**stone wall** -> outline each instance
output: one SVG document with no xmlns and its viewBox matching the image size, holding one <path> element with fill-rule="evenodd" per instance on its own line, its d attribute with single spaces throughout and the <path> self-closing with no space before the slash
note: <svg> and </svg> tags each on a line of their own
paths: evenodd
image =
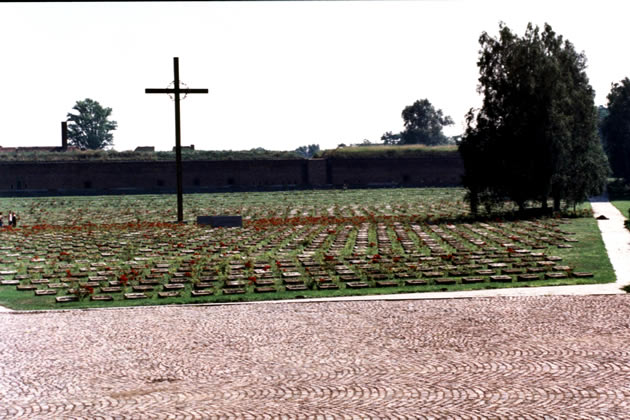
<svg viewBox="0 0 630 420">
<path fill-rule="evenodd" d="M 460 184 L 464 165 L 456 152 L 428 157 L 399 159 L 333 159 L 288 160 L 210 161 L 183 161 L 183 176 L 184 192 L 195 192 L 221 190 L 331 187 L 405 186 L 451 186 Z M 26 193 L 52 193 L 87 194 L 129 192 L 170 192 L 176 189 L 175 163 L 164 161 L 70 161 L 66 162 L 0 162 L 0 193 L 7 195 Z"/>
</svg>

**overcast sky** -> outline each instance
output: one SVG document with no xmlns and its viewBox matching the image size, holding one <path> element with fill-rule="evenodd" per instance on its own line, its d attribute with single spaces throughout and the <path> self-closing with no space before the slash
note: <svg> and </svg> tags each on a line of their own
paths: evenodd
<svg viewBox="0 0 630 420">
<path fill-rule="evenodd" d="M 315 143 L 326 149 L 367 139 L 377 142 L 385 131 L 402 131 L 401 109 L 424 97 L 456 122 L 445 131 L 447 135 L 462 134 L 467 110 L 481 105 L 477 92 L 479 37 L 484 30 L 496 37 L 501 20 L 521 36 L 529 21 L 542 27 L 546 22 L 586 54 L 590 81 L 597 94 L 595 104 L 605 104 L 611 84 L 630 75 L 630 57 L 628 53 L 630 1 L 508 1 L 436 0 L 432 1 L 382 1 L 127 3 L 0 3 L 0 52 L 2 56 L 0 106 L 1 130 L 0 147 L 60 145 L 60 124 L 77 101 L 88 97 L 113 110 L 112 117 L 119 125 L 113 136 L 115 150 L 131 150 L 138 146 L 155 146 L 157 150 L 170 150 L 174 144 L 174 105 L 167 95 L 144 94 L 144 88 L 165 88 L 173 79 L 173 57 L 180 57 L 180 79 L 192 88 L 209 88 L 209 95 L 191 95 L 182 102 L 182 144 L 206 150 L 241 150 L 260 147 L 272 150 L 289 150 Z"/>
</svg>

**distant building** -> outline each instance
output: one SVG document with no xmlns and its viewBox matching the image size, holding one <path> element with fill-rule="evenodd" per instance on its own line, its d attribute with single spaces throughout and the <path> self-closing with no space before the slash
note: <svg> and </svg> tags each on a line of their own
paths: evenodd
<svg viewBox="0 0 630 420">
<path fill-rule="evenodd" d="M 194 144 L 189 145 L 191 146 L 181 146 L 181 149 L 184 150 L 195 150 L 195 148 Z M 172 151 L 176 151 L 176 147 L 173 147 Z"/>
<path fill-rule="evenodd" d="M 135 152 L 155 152 L 155 147 L 153 146 L 138 146 L 140 147 L 136 147 Z"/>
</svg>

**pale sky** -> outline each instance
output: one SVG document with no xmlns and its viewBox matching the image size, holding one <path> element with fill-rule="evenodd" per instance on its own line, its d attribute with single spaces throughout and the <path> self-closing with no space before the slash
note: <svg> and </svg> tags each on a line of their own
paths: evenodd
<svg viewBox="0 0 630 420">
<path fill-rule="evenodd" d="M 180 57 L 180 79 L 191 88 L 209 88 L 209 95 L 191 95 L 182 102 L 182 144 L 206 150 L 245 150 L 256 147 L 272 150 L 292 150 L 302 145 L 319 144 L 322 149 L 335 147 L 340 143 L 359 143 L 364 139 L 378 142 L 383 132 L 403 130 L 402 109 L 424 97 L 456 122 L 444 131 L 448 136 L 463 133 L 465 113 L 482 102 L 477 92 L 479 37 L 483 31 L 497 37 L 500 20 L 522 36 L 529 21 L 542 27 L 546 22 L 586 54 L 590 81 L 596 92 L 596 104 L 604 104 L 612 83 L 630 76 L 630 57 L 628 53 L 630 2 L 609 0 L 587 1 L 519 1 L 436 0 L 430 1 L 379 1 L 127 3 L 0 3 L 0 79 L 3 85 L 0 96 L 1 147 L 60 145 L 60 125 L 77 101 L 88 97 L 113 110 L 112 118 L 118 122 L 113 141 L 115 150 L 132 150 L 139 146 L 155 146 L 157 150 L 170 150 L 174 144 L 174 104 L 167 95 L 144 94 L 144 88 L 165 88 L 173 79 L 173 57 Z"/>
</svg>

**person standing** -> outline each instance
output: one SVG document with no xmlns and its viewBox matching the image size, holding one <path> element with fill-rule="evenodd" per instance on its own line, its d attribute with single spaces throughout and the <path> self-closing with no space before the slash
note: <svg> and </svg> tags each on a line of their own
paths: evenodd
<svg viewBox="0 0 630 420">
<path fill-rule="evenodd" d="M 13 215 L 12 211 L 10 211 L 8 217 L 8 225 L 10 228 L 13 224 Z"/>
<path fill-rule="evenodd" d="M 3 215 L 0 211 L 0 227 L 4 226 L 3 225 Z"/>
<path fill-rule="evenodd" d="M 15 212 L 12 212 L 12 225 L 14 228 L 17 227 L 17 216 Z"/>
</svg>

